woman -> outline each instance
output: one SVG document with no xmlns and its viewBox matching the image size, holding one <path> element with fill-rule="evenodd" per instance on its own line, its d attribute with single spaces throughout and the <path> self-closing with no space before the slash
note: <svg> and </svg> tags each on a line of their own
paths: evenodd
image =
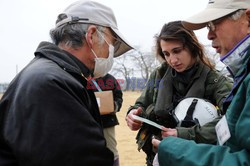
<svg viewBox="0 0 250 166">
<path fill-rule="evenodd" d="M 174 126 L 174 125 L 169 117 L 169 113 L 181 99 L 188 97 L 196 97 L 209 100 L 211 103 L 221 108 L 223 101 L 229 93 L 232 87 L 231 81 L 219 73 L 215 71 L 214 67 L 204 53 L 202 45 L 198 41 L 194 33 L 184 28 L 179 20 L 164 25 L 160 33 L 156 38 L 156 45 L 157 55 L 164 59 L 167 63 L 155 71 L 152 77 L 149 77 L 155 81 L 148 80 L 155 83 L 153 88 L 149 86 L 145 88 L 141 96 L 137 100 L 134 106 L 129 109 L 128 114 L 126 118 L 127 124 L 131 130 L 137 130 L 141 129 L 137 137 L 137 144 L 147 153 L 147 164 L 151 166 L 154 154 L 152 149 L 151 138 L 152 131 L 148 131 L 149 127 L 134 119 L 132 115 L 139 115 L 151 119 L 159 119 L 167 127 L 176 127 L 175 129 L 167 128 L 163 128 L 162 137 L 170 136 L 174 136 L 196 141 L 202 143 L 216 143 L 216 136 L 214 128 L 215 125 L 218 120 L 214 120 L 214 123 L 210 123 L 201 127 L 198 125 L 188 128 Z M 162 73 L 164 70 L 164 75 L 156 73 Z M 160 82 L 156 81 L 160 78 Z"/>
</svg>

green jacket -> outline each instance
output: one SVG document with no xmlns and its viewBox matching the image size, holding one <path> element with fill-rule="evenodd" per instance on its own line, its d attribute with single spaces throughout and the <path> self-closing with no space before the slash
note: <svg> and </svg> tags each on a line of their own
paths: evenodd
<svg viewBox="0 0 250 166">
<path fill-rule="evenodd" d="M 204 98 L 210 100 L 214 104 L 222 108 L 223 102 L 229 93 L 232 87 L 232 82 L 228 78 L 213 70 L 208 73 L 205 83 L 205 94 Z M 164 74 L 168 67 L 167 63 L 163 63 L 162 65 L 152 72 L 144 90 L 143 91 L 140 97 L 136 100 L 135 105 L 130 107 L 129 110 L 140 107 L 144 110 L 142 116 L 147 117 L 145 112 L 151 112 L 146 108 L 154 109 L 151 106 L 155 104 L 159 86 L 159 83 Z M 187 128 L 177 127 L 178 136 L 185 139 L 194 140 L 199 143 L 201 142 L 206 143 L 215 143 L 217 138 L 215 132 L 214 127 L 218 120 L 217 118 L 213 124 L 205 125 L 201 127 L 195 126 L 191 128 Z"/>
<path fill-rule="evenodd" d="M 231 166 L 242 165 L 250 165 L 250 134 L 249 130 L 250 122 L 250 73 L 249 75 L 250 67 L 250 50 L 248 47 L 248 52 L 244 56 L 238 53 L 243 53 L 247 50 L 245 49 L 241 52 L 237 49 L 231 53 L 231 55 L 234 53 L 240 55 L 240 57 L 237 57 L 238 62 L 241 58 L 243 63 L 237 63 L 238 65 L 234 65 L 235 69 L 239 68 L 234 78 L 234 85 L 232 90 L 230 94 L 225 101 L 224 106 L 227 107 L 226 117 L 229 129 L 231 136 L 223 146 L 216 145 L 200 144 L 196 144 L 195 142 L 182 139 L 178 138 L 170 137 L 164 139 L 160 144 L 158 148 L 158 156 L 159 162 L 161 166 L 170 166 L 174 165 L 183 166 L 189 165 L 196 166 L 218 166 L 218 165 L 222 166 L 227 165 Z M 248 34 L 248 38 L 247 42 L 250 43 L 250 37 Z M 233 60 L 231 64 L 235 64 L 235 60 Z"/>
</svg>

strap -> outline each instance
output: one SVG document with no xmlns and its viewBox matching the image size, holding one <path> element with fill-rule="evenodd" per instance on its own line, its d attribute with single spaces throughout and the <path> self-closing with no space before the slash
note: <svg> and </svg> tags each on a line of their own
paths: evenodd
<svg viewBox="0 0 250 166">
<path fill-rule="evenodd" d="M 174 89 L 173 88 L 173 79 L 171 71 L 173 69 L 169 67 L 166 72 L 161 81 L 160 80 L 160 85 L 158 91 L 157 98 L 155 106 L 155 110 L 154 110 L 156 115 L 163 118 L 167 117 L 169 115 L 169 111 L 171 111 L 171 105 L 173 102 Z M 196 71 L 196 72 L 193 79 L 193 83 L 190 83 L 190 87 L 186 88 L 188 89 L 185 96 L 182 97 L 194 97 L 202 98 L 204 97 L 205 89 L 205 84 L 207 77 L 208 73 L 210 72 L 210 68 L 209 68 L 202 63 L 200 61 L 198 71 Z"/>
<path fill-rule="evenodd" d="M 99 92 L 102 92 L 102 90 L 94 79 L 90 80 L 92 81 Z"/>
<path fill-rule="evenodd" d="M 197 99 L 193 99 L 193 100 L 187 111 L 186 117 L 184 119 L 185 121 L 189 121 L 193 120 L 193 113 L 197 104 L 198 100 Z"/>
</svg>

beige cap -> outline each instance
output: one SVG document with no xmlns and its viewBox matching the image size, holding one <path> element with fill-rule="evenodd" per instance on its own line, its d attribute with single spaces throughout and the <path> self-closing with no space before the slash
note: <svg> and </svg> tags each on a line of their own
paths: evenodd
<svg viewBox="0 0 250 166">
<path fill-rule="evenodd" d="M 69 23 L 75 22 L 80 23 L 88 23 L 102 26 L 111 28 L 114 32 L 121 40 L 121 44 L 117 51 L 114 54 L 115 57 L 117 57 L 128 51 L 133 48 L 126 40 L 123 36 L 118 29 L 116 19 L 114 14 L 111 8 L 108 7 L 96 2 L 87 0 L 82 0 L 75 2 L 65 9 L 63 13 L 67 15 L 68 17 L 62 20 L 56 24 L 57 27 L 68 24 Z"/>
<path fill-rule="evenodd" d="M 205 27 L 208 22 L 215 20 L 234 12 L 240 9 L 245 9 L 250 8 L 250 0 L 209 0 L 207 7 L 202 11 L 193 16 L 183 20 L 182 23 L 184 27 L 190 30 L 196 30 Z"/>
</svg>

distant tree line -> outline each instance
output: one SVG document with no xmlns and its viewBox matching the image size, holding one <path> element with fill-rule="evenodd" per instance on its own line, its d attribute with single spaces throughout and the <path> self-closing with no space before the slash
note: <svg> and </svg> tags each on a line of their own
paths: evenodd
<svg viewBox="0 0 250 166">
<path fill-rule="evenodd" d="M 117 78 L 122 90 L 143 90 L 149 77 L 153 70 L 159 66 L 162 61 L 162 59 L 158 59 L 155 55 L 155 51 L 153 50 L 149 52 L 150 51 L 142 51 L 140 47 L 135 45 L 135 49 L 132 50 L 124 54 L 124 55 L 114 59 L 114 64 L 110 73 L 116 77 Z M 203 46 L 205 47 L 206 54 L 209 58 L 216 66 L 217 70 L 221 71 L 224 75 L 228 75 L 228 73 L 225 67 L 221 62 L 220 64 L 219 56 L 211 50 L 211 45 L 207 45 Z M 8 83 L 0 83 L 0 93 L 4 93 L 8 87 Z"/>
</svg>

